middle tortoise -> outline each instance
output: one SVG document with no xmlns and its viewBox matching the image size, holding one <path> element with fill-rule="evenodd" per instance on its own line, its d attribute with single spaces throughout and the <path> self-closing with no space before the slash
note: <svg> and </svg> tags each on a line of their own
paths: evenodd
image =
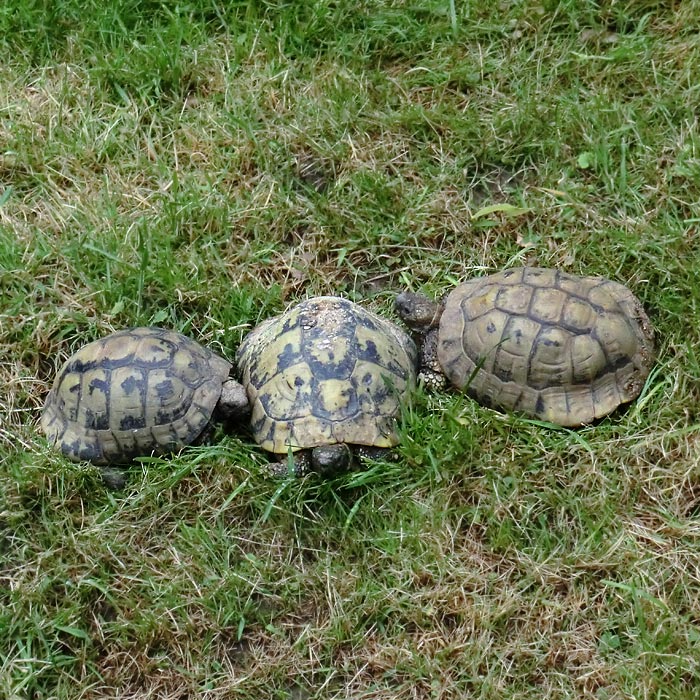
<svg viewBox="0 0 700 700">
<path fill-rule="evenodd" d="M 377 456 L 398 443 L 397 416 L 401 403 L 415 383 L 417 367 L 417 348 L 407 333 L 389 321 L 348 300 L 331 296 L 320 296 L 303 301 L 279 316 L 264 321 L 245 338 L 238 351 L 236 361 L 252 407 L 251 426 L 256 443 L 280 460 L 269 467 L 274 475 L 287 474 L 290 452 L 295 474 L 303 474 L 308 468 L 325 475 L 350 467 L 353 455 Z"/>
</svg>

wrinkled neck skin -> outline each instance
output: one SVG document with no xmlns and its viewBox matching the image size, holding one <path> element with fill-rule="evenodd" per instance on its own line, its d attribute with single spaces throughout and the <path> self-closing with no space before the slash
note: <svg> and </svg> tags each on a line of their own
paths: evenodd
<svg viewBox="0 0 700 700">
<path fill-rule="evenodd" d="M 437 389 L 444 388 L 446 381 L 437 356 L 439 323 L 444 307 L 444 299 L 439 302 L 435 302 L 421 295 L 410 292 L 403 292 L 396 297 L 395 304 L 395 309 L 405 324 L 409 327 L 420 350 L 419 365 L 419 381 L 429 389 Z"/>
</svg>

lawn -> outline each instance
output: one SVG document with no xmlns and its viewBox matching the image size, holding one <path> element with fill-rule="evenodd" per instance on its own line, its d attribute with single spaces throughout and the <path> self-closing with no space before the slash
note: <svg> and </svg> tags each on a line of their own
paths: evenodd
<svg viewBox="0 0 700 700">
<path fill-rule="evenodd" d="M 10 700 L 166 699 L 551 700 L 568 698 L 695 700 L 700 692 L 700 269 L 699 2 L 587 0 L 482 3 L 466 0 L 236 0 L 82 0 L 6 0 L 0 8 L 0 698 Z M 130 468 L 125 490 L 108 490 L 94 466 L 69 462 L 49 449 L 36 423 L 57 368 L 81 345 L 119 328 L 146 324 L 175 328 L 229 358 L 255 323 L 310 295 L 338 293 L 396 321 L 392 299 L 404 288 L 439 297 L 461 280 L 525 263 L 614 279 L 632 288 L 647 310 L 657 333 L 657 362 L 639 401 L 594 425 L 571 431 L 496 412 L 456 394 L 418 391 L 404 407 L 398 458 L 330 479 L 270 480 L 262 469 L 267 460 L 247 433 L 218 430 L 212 443 L 188 448 L 170 459 L 142 459 Z"/>
</svg>

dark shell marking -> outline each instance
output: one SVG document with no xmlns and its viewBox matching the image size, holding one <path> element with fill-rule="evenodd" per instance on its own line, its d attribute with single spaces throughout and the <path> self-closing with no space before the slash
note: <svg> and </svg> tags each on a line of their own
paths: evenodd
<svg viewBox="0 0 700 700">
<path fill-rule="evenodd" d="M 86 460 L 99 464 L 127 462 L 136 456 L 168 453 L 189 444 L 200 435 L 209 422 L 231 368 L 230 363 L 183 335 L 160 328 L 137 328 L 118 332 L 83 347 L 66 362 L 58 374 L 45 403 L 41 424 L 50 442 L 57 445 L 65 456 L 75 461 Z"/>
<path fill-rule="evenodd" d="M 653 331 L 641 304 L 631 292 L 621 284 L 601 278 L 573 276 L 557 270 L 536 268 L 517 268 L 464 283 L 451 292 L 446 300 L 439 327 L 438 359 L 448 379 L 484 404 L 506 410 L 514 410 L 545 420 L 567 426 L 589 423 L 639 396 L 653 359 Z"/>
<path fill-rule="evenodd" d="M 252 427 L 256 441 L 267 451 L 284 455 L 289 448 L 295 450 L 338 443 L 390 447 L 398 443 L 395 419 L 402 398 L 415 381 L 417 350 L 409 336 L 392 323 L 347 300 L 335 297 L 316 297 L 303 302 L 281 315 L 263 322 L 250 333 L 239 348 L 237 363 L 252 406 Z"/>
</svg>

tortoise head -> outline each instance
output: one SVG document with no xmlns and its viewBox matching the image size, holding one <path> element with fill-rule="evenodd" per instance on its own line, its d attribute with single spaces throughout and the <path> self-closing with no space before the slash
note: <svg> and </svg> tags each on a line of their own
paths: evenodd
<svg viewBox="0 0 700 700">
<path fill-rule="evenodd" d="M 405 291 L 397 295 L 394 304 L 395 309 L 398 315 L 405 324 L 412 330 L 419 333 L 424 333 L 433 328 L 437 327 L 442 311 L 442 305 L 420 294 Z"/>
<path fill-rule="evenodd" d="M 251 405 L 245 387 L 235 379 L 229 378 L 222 383 L 220 396 L 216 408 L 216 414 L 219 419 L 237 421 L 248 417 L 251 412 Z"/>
</svg>

